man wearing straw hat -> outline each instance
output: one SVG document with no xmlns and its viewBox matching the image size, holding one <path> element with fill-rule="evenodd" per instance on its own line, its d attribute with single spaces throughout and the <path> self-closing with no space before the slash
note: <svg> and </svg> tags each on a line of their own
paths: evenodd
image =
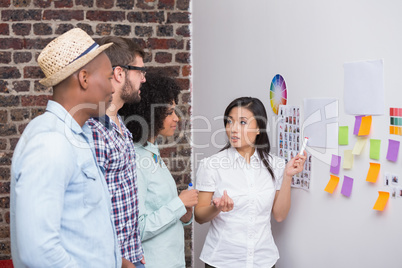
<svg viewBox="0 0 402 268">
<path fill-rule="evenodd" d="M 113 74 L 112 85 L 115 91 L 111 105 L 107 110 L 105 116 L 90 119 L 87 123 L 92 129 L 98 163 L 105 176 L 112 198 L 113 217 L 121 250 L 123 267 L 131 268 L 136 267 L 144 267 L 143 252 L 139 231 L 139 221 L 137 192 L 137 183 L 135 151 L 131 133 L 126 127 L 122 119 L 118 114 L 118 110 L 126 103 L 140 102 L 140 86 L 146 81 L 144 64 L 143 59 L 145 54 L 141 47 L 130 39 L 112 36 L 107 36 L 99 40 L 99 44 L 113 43 L 113 45 L 105 51 L 113 66 Z"/>
<path fill-rule="evenodd" d="M 121 267 L 121 259 L 111 214 L 110 196 L 103 176 L 97 164 L 91 130 L 84 124 L 90 117 L 103 115 L 111 101 L 113 90 L 111 85 L 112 67 L 109 59 L 103 51 L 112 44 L 100 46 L 82 30 L 75 28 L 53 40 L 44 48 L 38 58 L 38 62 L 46 77 L 40 81 L 44 86 L 53 87 L 53 100 L 48 102 L 46 112 L 29 123 L 19 141 L 13 155 L 11 174 L 11 238 L 12 258 L 15 267 Z"/>
</svg>

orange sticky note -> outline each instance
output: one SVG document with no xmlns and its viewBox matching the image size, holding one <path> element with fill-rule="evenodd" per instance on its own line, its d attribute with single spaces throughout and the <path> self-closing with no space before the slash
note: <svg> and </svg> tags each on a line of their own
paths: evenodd
<svg viewBox="0 0 402 268">
<path fill-rule="evenodd" d="M 374 209 L 379 211 L 383 211 L 386 205 L 390 195 L 389 192 L 379 191 L 378 190 L 379 195 L 375 204 L 373 208 Z"/>
<path fill-rule="evenodd" d="M 390 126 L 390 134 L 395 134 L 395 127 L 394 126 Z"/>
<path fill-rule="evenodd" d="M 358 136 L 362 136 L 369 135 L 370 133 L 371 126 L 372 122 L 372 116 L 365 116 L 361 118 L 361 123 L 360 128 L 358 134 Z"/>
<path fill-rule="evenodd" d="M 370 167 L 366 178 L 366 181 L 374 183 L 376 182 L 379 174 L 380 168 L 380 163 L 370 163 Z"/>
<path fill-rule="evenodd" d="M 323 190 L 331 194 L 333 193 L 339 182 L 339 177 L 332 175 L 330 175 L 330 179 L 325 189 Z"/>
</svg>

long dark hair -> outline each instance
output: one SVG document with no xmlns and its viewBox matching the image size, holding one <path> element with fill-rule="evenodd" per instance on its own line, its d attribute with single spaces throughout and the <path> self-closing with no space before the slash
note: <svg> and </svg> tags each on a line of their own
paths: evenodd
<svg viewBox="0 0 402 268">
<path fill-rule="evenodd" d="M 269 160 L 270 156 L 270 144 L 268 136 L 266 130 L 268 121 L 266 112 L 265 108 L 263 104 L 259 99 L 250 97 L 241 97 L 232 101 L 227 107 L 224 113 L 224 125 L 226 128 L 228 121 L 228 117 L 231 110 L 236 107 L 242 107 L 247 109 L 252 112 L 256 120 L 260 133 L 256 137 L 254 145 L 256 149 L 258 154 L 264 165 L 267 168 L 273 179 L 275 179 L 273 170 L 271 164 Z M 222 150 L 229 149 L 231 145 L 229 141 Z"/>
</svg>

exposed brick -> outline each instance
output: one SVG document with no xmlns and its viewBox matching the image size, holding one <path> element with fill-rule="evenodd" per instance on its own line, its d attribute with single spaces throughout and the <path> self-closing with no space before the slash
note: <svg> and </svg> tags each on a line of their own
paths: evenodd
<svg viewBox="0 0 402 268">
<path fill-rule="evenodd" d="M 155 1 L 157 0 L 137 0 L 136 8 L 137 6 L 137 8 L 146 10 L 149 9 L 154 9 L 155 7 Z"/>
<path fill-rule="evenodd" d="M 19 49 L 23 49 L 25 46 L 25 41 L 17 38 L 0 38 L 0 49 L 15 49 L 15 50 Z"/>
<path fill-rule="evenodd" d="M 176 185 L 178 185 L 182 184 L 182 175 L 172 174 L 172 176 L 175 181 Z"/>
<path fill-rule="evenodd" d="M 10 241 L 7 241 L 5 240 L 0 243 L 0 252 L 2 252 L 4 254 L 11 254 L 11 248 Z M 8 258 L 9 260 L 9 257 Z"/>
<path fill-rule="evenodd" d="M 98 24 L 96 27 L 96 32 L 97 34 L 103 36 L 112 34 L 111 33 L 112 29 L 112 25 L 110 24 Z"/>
<path fill-rule="evenodd" d="M 131 32 L 131 26 L 129 25 L 115 25 L 113 32 L 114 32 L 114 35 L 119 36 L 128 36 Z"/>
<path fill-rule="evenodd" d="M 25 36 L 30 34 L 31 28 L 31 24 L 25 23 L 15 23 L 17 24 L 13 24 L 12 27 L 14 34 L 19 35 Z"/>
<path fill-rule="evenodd" d="M 0 7 L 9 7 L 11 4 L 11 0 L 0 0 Z"/>
<path fill-rule="evenodd" d="M 13 88 L 14 91 L 19 92 L 28 92 L 30 89 L 30 81 L 22 80 L 24 81 L 14 81 L 12 82 Z"/>
<path fill-rule="evenodd" d="M 55 34 L 60 35 L 74 28 L 74 25 L 70 24 L 59 24 L 56 29 Z"/>
<path fill-rule="evenodd" d="M 32 53 L 30 52 L 14 52 L 13 55 L 13 59 L 15 64 L 24 63 L 30 62 L 32 58 Z"/>
<path fill-rule="evenodd" d="M 0 208 L 9 208 L 10 202 L 10 198 L 8 197 L 3 197 L 1 198 L 0 199 Z M 3 249 L 3 243 L 0 243 L 0 250 L 4 252 Z"/>
<path fill-rule="evenodd" d="M 29 39 L 25 40 L 25 44 L 24 44 L 26 49 L 38 49 L 42 50 L 49 42 L 53 40 L 53 38 L 49 38 L 41 39 L 43 38 L 39 38 L 35 39 Z"/>
<path fill-rule="evenodd" d="M 34 0 L 33 2 L 35 7 L 43 8 L 47 8 L 50 7 L 53 0 Z"/>
<path fill-rule="evenodd" d="M 0 194 L 5 194 L 10 193 L 10 182 L 0 182 Z M 4 238 L 3 230 L 4 229 L 0 228 L 0 238 Z"/>
<path fill-rule="evenodd" d="M 135 26 L 135 34 L 136 36 L 145 37 L 151 37 L 153 34 L 153 28 L 150 26 Z"/>
<path fill-rule="evenodd" d="M 188 40 L 186 46 L 186 50 L 190 51 L 191 49 L 191 40 Z"/>
<path fill-rule="evenodd" d="M 176 0 L 176 7 L 181 10 L 189 10 L 190 4 L 190 0 Z"/>
<path fill-rule="evenodd" d="M 51 35 L 52 33 L 52 28 L 50 24 L 46 23 L 36 23 L 34 24 L 33 25 L 33 31 L 35 35 Z"/>
<path fill-rule="evenodd" d="M 182 39 L 182 41 L 178 41 L 174 39 L 163 39 L 153 38 L 149 38 L 147 43 L 147 47 L 151 49 L 183 49 L 184 43 Z"/>
<path fill-rule="evenodd" d="M 94 33 L 92 29 L 92 26 L 88 24 L 80 23 L 78 23 L 77 26 L 78 27 L 85 31 L 88 35 L 93 35 Z"/>
<path fill-rule="evenodd" d="M 191 76 L 191 69 L 192 69 L 191 65 L 184 65 L 186 66 L 182 66 L 182 74 L 184 77 Z"/>
<path fill-rule="evenodd" d="M 191 54 L 186 52 L 180 52 L 175 55 L 175 61 L 179 63 L 190 63 L 190 60 Z"/>
<path fill-rule="evenodd" d="M 6 52 L 2 51 L 1 53 L 0 51 L 0 63 L 3 64 L 9 64 L 11 61 L 11 52 Z"/>
<path fill-rule="evenodd" d="M 29 6 L 31 1 L 29 0 L 13 0 L 13 3 L 14 7 L 27 7 Z"/>
<path fill-rule="evenodd" d="M 38 116 L 44 113 L 47 110 L 44 108 L 32 108 L 31 111 L 31 119 L 33 119 Z"/>
<path fill-rule="evenodd" d="M 7 146 L 7 139 L 0 139 L 0 150 L 6 150 Z M 1 178 L 1 173 L 0 176 Z"/>
<path fill-rule="evenodd" d="M 10 143 L 10 150 L 14 151 L 15 148 L 18 142 L 19 138 L 11 138 L 9 139 Z"/>
<path fill-rule="evenodd" d="M 41 19 L 41 10 L 25 10 L 21 9 L 15 10 L 11 10 L 7 9 L 9 10 L 2 10 L 1 14 L 2 20 L 3 21 L 30 21 L 28 20 L 40 21 Z"/>
<path fill-rule="evenodd" d="M 37 92 L 52 93 L 53 91 L 52 87 L 47 87 L 39 83 L 39 81 L 35 81 L 34 84 L 34 91 Z"/>
<path fill-rule="evenodd" d="M 114 4 L 114 1 L 112 0 L 96 0 L 97 9 L 98 8 L 110 9 L 113 8 Z"/>
<path fill-rule="evenodd" d="M 22 134 L 24 130 L 28 124 L 29 123 L 24 123 L 26 124 L 20 124 L 18 127 L 18 133 L 21 134 Z"/>
<path fill-rule="evenodd" d="M 132 10 L 134 7 L 134 0 L 117 0 L 116 2 L 116 6 L 119 8 L 127 10 Z"/>
<path fill-rule="evenodd" d="M 124 12 L 116 11 L 87 11 L 86 17 L 88 20 L 95 21 L 101 21 L 105 22 L 112 21 L 121 21 L 125 20 L 125 14 Z"/>
<path fill-rule="evenodd" d="M 4 80 L 0 80 L 0 93 L 9 93 L 8 84 L 8 82 Z"/>
<path fill-rule="evenodd" d="M 21 96 L 21 105 L 25 107 L 28 106 L 46 106 L 48 101 L 49 100 L 51 96 L 47 95 L 34 95 L 28 96 Z"/>
<path fill-rule="evenodd" d="M 75 2 L 77 6 L 80 5 L 87 7 L 93 7 L 94 5 L 94 0 L 75 0 Z"/>
<path fill-rule="evenodd" d="M 24 67 L 24 78 L 28 78 L 39 79 L 46 77 L 39 66 L 26 66 L 28 67 Z"/>
<path fill-rule="evenodd" d="M 73 7 L 73 1 L 71 0 L 55 0 L 54 2 L 55 8 L 69 8 Z"/>
<path fill-rule="evenodd" d="M 167 23 L 190 23 L 190 18 L 189 13 L 185 12 L 179 12 L 175 13 L 169 13 L 167 16 Z"/>
<path fill-rule="evenodd" d="M 157 36 L 173 36 L 173 26 L 171 25 L 161 25 L 157 26 Z"/>
<path fill-rule="evenodd" d="M 190 30 L 188 25 L 183 25 L 185 26 L 182 26 L 178 28 L 177 27 L 176 34 L 178 35 L 186 37 L 190 37 Z"/>
<path fill-rule="evenodd" d="M 0 79 L 5 79 L 20 78 L 21 76 L 20 72 L 19 71 L 16 67 L 0 67 Z"/>
<path fill-rule="evenodd" d="M 146 63 L 152 62 L 152 58 L 153 54 L 150 52 L 147 53 L 146 52 L 143 60 L 145 64 Z M 146 46 L 142 46 L 140 47 L 144 47 Z"/>
<path fill-rule="evenodd" d="M 10 222 L 10 213 L 8 210 L 5 214 L 4 212 L 4 218 L 6 223 L 9 224 Z"/>
<path fill-rule="evenodd" d="M 175 0 L 159 0 L 158 7 L 158 9 L 172 9 L 174 8 Z"/>
<path fill-rule="evenodd" d="M 1 23 L 0 26 L 0 35 L 9 35 L 10 33 L 9 29 L 9 25 L 4 23 Z"/>
<path fill-rule="evenodd" d="M 191 156 L 191 152 L 192 152 L 191 148 L 183 148 L 179 151 L 179 155 L 183 156 L 187 156 L 189 157 Z"/>
<path fill-rule="evenodd" d="M 155 61 L 158 63 L 168 63 L 172 61 L 172 55 L 171 53 L 163 52 L 157 52 L 155 55 Z"/>
<path fill-rule="evenodd" d="M 6 110 L 0 110 L 0 123 L 4 123 L 3 124 L 8 122 L 8 111 Z"/>
<path fill-rule="evenodd" d="M 14 121 L 22 121 L 30 118 L 30 110 L 25 108 L 21 109 L 15 109 L 11 110 L 10 116 L 11 114 L 11 120 Z"/>
<path fill-rule="evenodd" d="M 151 66 L 146 68 L 150 71 L 148 72 L 153 72 L 162 73 L 167 76 L 173 77 L 177 77 L 179 74 L 180 67 L 176 66 L 160 67 L 153 67 Z"/>
<path fill-rule="evenodd" d="M 170 157 L 175 157 L 177 152 L 177 148 L 175 147 L 168 147 L 161 149 L 160 152 L 161 157 L 165 158 Z"/>
<path fill-rule="evenodd" d="M 176 79 L 176 82 L 181 89 L 184 90 L 189 90 L 190 86 L 190 80 L 188 79 Z"/>
<path fill-rule="evenodd" d="M 9 180 L 10 178 L 10 168 L 6 167 L 0 167 L 0 180 L 4 181 L 5 180 Z"/>
<path fill-rule="evenodd" d="M 76 20 L 80 21 L 84 19 L 84 11 L 80 10 L 45 10 L 43 13 L 43 20 L 54 20 L 59 21 L 59 20 L 63 21 L 67 21 Z"/>
<path fill-rule="evenodd" d="M 15 135 L 17 134 L 17 130 L 15 125 L 13 124 L 0 124 L 0 136 L 8 136 Z M 4 163 L 6 160 L 5 158 L 4 160 L 0 153 L 0 164 Z M 10 162 L 11 164 L 11 159 Z"/>
<path fill-rule="evenodd" d="M 127 19 L 129 22 L 142 23 L 160 23 L 164 22 L 165 18 L 163 10 L 159 12 L 131 12 L 127 14 Z"/>
</svg>

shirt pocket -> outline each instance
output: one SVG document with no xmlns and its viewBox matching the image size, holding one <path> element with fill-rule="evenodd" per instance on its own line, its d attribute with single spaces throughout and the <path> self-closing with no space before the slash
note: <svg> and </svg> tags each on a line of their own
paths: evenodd
<svg viewBox="0 0 402 268">
<path fill-rule="evenodd" d="M 84 204 L 90 206 L 96 206 L 102 199 L 103 194 L 104 192 L 102 188 L 102 183 L 100 179 L 99 173 L 95 165 L 90 164 L 86 164 L 88 165 L 83 165 L 82 170 L 83 175 L 84 173 L 83 185 L 84 183 Z"/>
</svg>

